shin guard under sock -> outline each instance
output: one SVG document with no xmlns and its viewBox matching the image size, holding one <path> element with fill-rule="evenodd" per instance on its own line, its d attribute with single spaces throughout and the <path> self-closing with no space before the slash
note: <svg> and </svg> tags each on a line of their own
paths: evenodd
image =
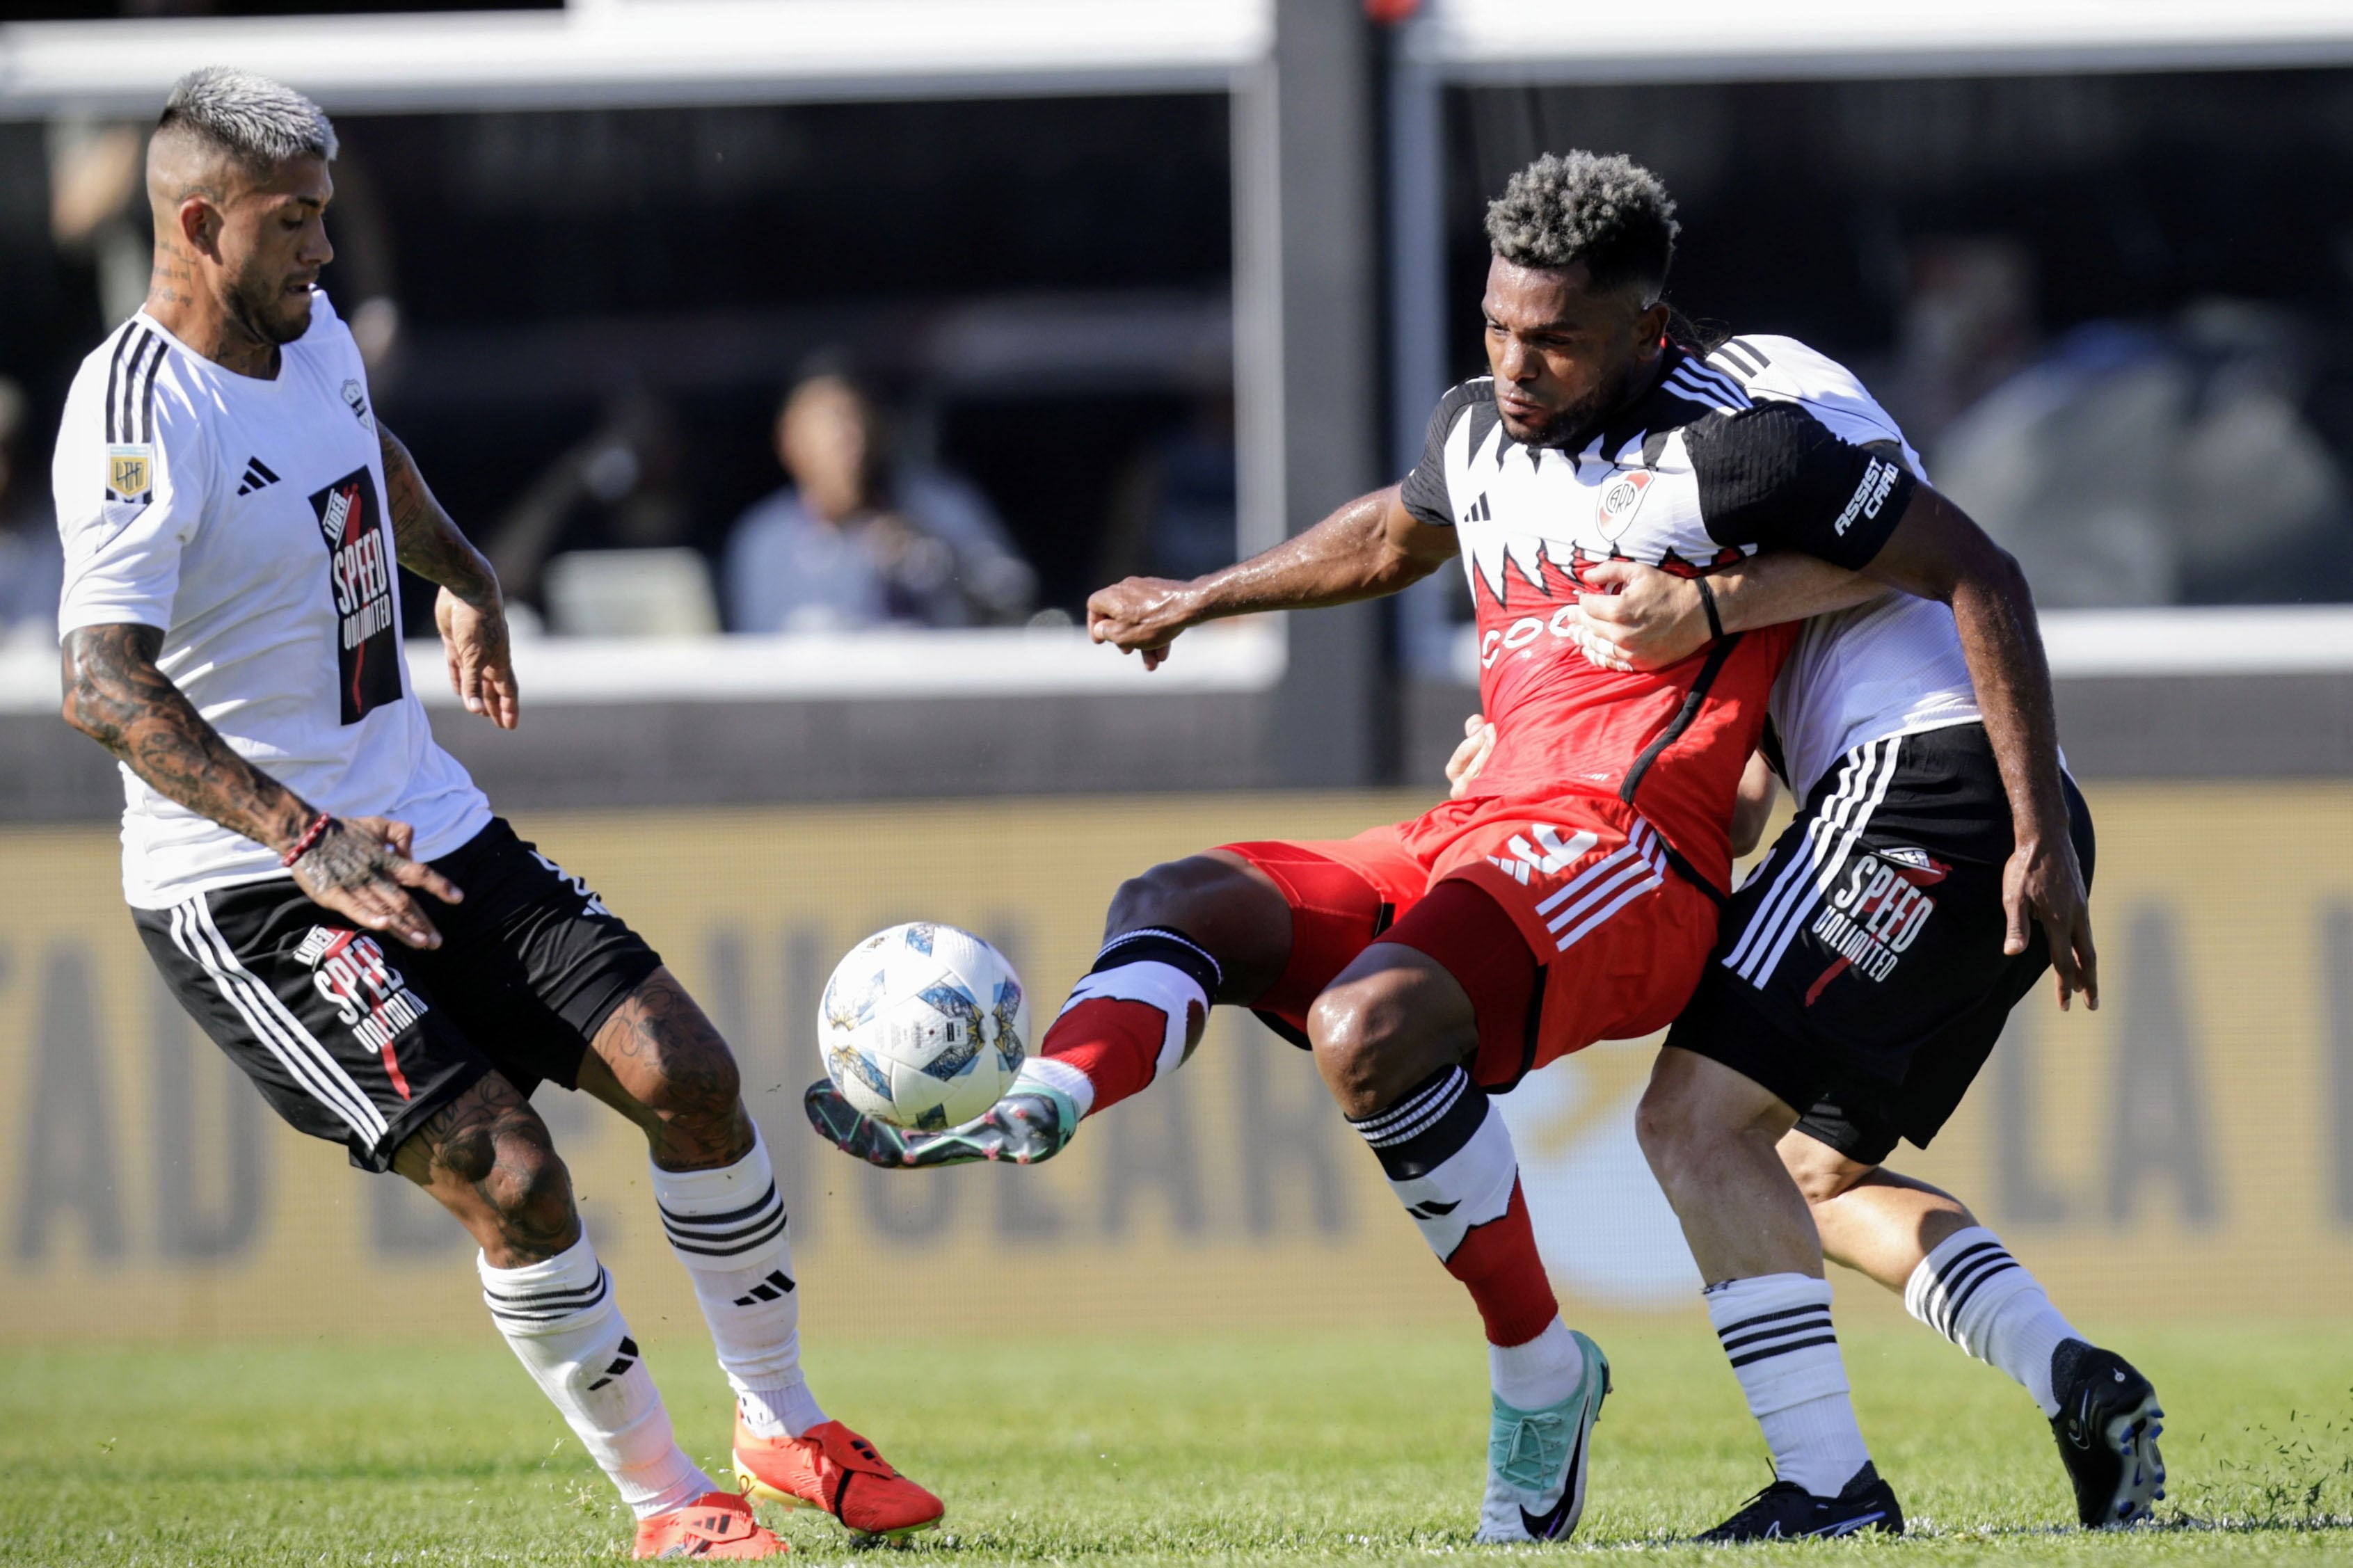
<svg viewBox="0 0 2353 1568">
<path fill-rule="evenodd" d="M 1222 979 L 1219 964 L 1205 950 L 1180 932 L 1155 926 L 1124 933 L 1105 943 L 1089 974 L 1079 983 L 1022 1074 L 1069 1095 L 1085 1116 L 1130 1097 L 1180 1065 L 1197 1042 Z"/>
</svg>

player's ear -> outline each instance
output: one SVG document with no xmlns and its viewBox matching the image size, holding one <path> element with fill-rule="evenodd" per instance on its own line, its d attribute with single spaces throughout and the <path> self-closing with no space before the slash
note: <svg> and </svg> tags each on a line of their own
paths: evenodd
<svg viewBox="0 0 2353 1568">
<path fill-rule="evenodd" d="M 203 195 L 192 194 L 182 198 L 175 212 L 184 239 L 195 251 L 215 261 L 220 260 L 220 236 L 224 219 L 219 208 Z"/>
<path fill-rule="evenodd" d="M 1645 361 L 1655 359 L 1663 350 L 1672 314 L 1670 308 L 1662 299 L 1652 302 L 1641 310 L 1634 324 L 1634 335 L 1639 357 Z"/>
</svg>

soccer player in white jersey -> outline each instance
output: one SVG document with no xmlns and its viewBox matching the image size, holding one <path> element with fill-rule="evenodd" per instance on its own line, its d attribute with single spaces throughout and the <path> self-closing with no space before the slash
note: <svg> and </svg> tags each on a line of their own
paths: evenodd
<svg viewBox="0 0 2353 1568">
<path fill-rule="evenodd" d="M 1710 1314 L 1771 1447 L 1778 1480 L 1709 1535 L 1724 1541 L 1885 1528 L 1893 1498 L 1873 1483 L 1832 1333 L 1825 1255 L 1898 1291 L 1914 1316 L 2019 1381 L 2050 1420 L 2085 1528 L 2137 1522 L 2164 1493 L 2158 1397 L 2140 1372 L 2075 1331 L 2025 1267 L 1956 1197 L 1883 1166 L 1900 1140 L 1926 1147 L 1957 1107 L 2015 1006 L 2056 958 L 2062 1006 L 2077 988 L 2096 1006 L 2096 973 L 2087 932 L 2076 952 L 2032 921 L 2020 889 L 2038 831 L 2067 835 L 2088 878 L 2094 848 L 2088 809 L 2062 772 L 2008 789 L 1952 609 L 1933 598 L 1893 594 L 1817 558 L 1784 550 L 1735 563 L 1700 582 L 1621 561 L 1596 570 L 1580 635 L 1593 661 L 1614 670 L 1667 668 L 1724 636 L 1812 616 L 1772 692 L 1770 745 L 1743 784 L 1742 852 L 1759 838 L 1778 774 L 1801 809 L 1725 910 L 1713 963 L 1669 1037 L 1638 1113 L 1637 1132 L 1702 1265 Z M 1796 405 L 1843 441 L 1886 454 L 1925 480 L 1918 455 L 1852 373 L 1791 339 L 1736 336 L 1705 357 L 1732 409 Z M 1477 775 L 1485 739 L 1475 727 L 1449 772 L 1460 784 Z M 2047 687 L 2010 695 L 2037 727 L 2048 727 Z M 2056 793 L 2037 830 L 2010 803 Z M 1980 536 L 1954 535 L 1968 550 L 1993 550 Z"/>
<path fill-rule="evenodd" d="M 753 1517 L 752 1496 L 823 1509 L 860 1536 L 895 1535 L 937 1522 L 942 1505 L 820 1408 L 802 1378 L 786 1214 L 726 1045 L 651 949 L 585 886 L 516 836 L 435 741 L 403 664 L 397 563 L 438 584 L 435 615 L 466 709 L 512 729 L 518 701 L 497 580 L 428 492 L 406 448 L 376 422 L 354 341 L 319 289 L 335 135 L 318 106 L 280 85 L 237 70 L 207 68 L 174 86 L 148 150 L 156 250 L 147 303 L 86 360 L 69 396 L 52 476 L 68 565 L 60 611 L 66 720 L 114 752 L 124 773 L 123 883 L 137 928 L 175 995 L 291 1125 L 424 1187 L 475 1237 L 484 1300 L 500 1331 L 638 1518 L 636 1556 L 765 1557 L 786 1547 Z M 645 1131 L 662 1227 L 691 1278 L 738 1405 L 733 1461 L 748 1496 L 722 1489 L 683 1452 L 576 1212 L 567 1173 L 527 1096 L 541 1080 L 588 1090 Z"/>
</svg>

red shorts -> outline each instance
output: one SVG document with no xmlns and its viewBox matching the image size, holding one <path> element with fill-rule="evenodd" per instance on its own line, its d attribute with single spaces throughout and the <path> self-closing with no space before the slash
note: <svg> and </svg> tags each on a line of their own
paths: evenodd
<svg viewBox="0 0 2353 1568">
<path fill-rule="evenodd" d="M 1483 1088 L 1507 1089 L 1528 1071 L 1601 1039 L 1640 1037 L 1668 1026 L 1693 994 L 1716 936 L 1717 903 L 1669 865 L 1657 832 L 1628 806 L 1606 797 L 1567 795 L 1537 801 L 1512 797 L 1449 801 L 1416 819 L 1374 828 L 1345 841 L 1237 843 L 1223 847 L 1253 862 L 1282 889 L 1293 913 L 1292 948 L 1285 972 L 1255 1009 L 1295 1040 L 1303 1040 L 1307 1013 L 1317 996 L 1363 949 L 1377 940 L 1412 947 L 1433 958 L 1462 984 L 1477 1010 L 1480 1044 L 1472 1076 Z"/>
</svg>

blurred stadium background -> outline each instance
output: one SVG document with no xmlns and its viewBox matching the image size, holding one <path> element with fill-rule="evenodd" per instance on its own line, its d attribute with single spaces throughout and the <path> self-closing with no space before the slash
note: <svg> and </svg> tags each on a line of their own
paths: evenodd
<svg viewBox="0 0 2353 1568">
<path fill-rule="evenodd" d="M 73 364 L 143 293 L 148 238 L 135 177 L 143 132 L 172 78 L 200 63 L 246 64 L 317 96 L 343 132 L 329 287 L 369 343 L 378 406 L 531 614 L 519 733 L 469 723 L 445 693 L 421 592 L 410 594 L 415 684 L 495 803 L 646 931 L 731 1032 L 788 1184 L 814 1340 L 933 1329 L 970 1304 L 908 1287 L 993 1258 L 1024 1265 L 1007 1313 L 1101 1311 L 1134 1324 L 1468 1322 L 1297 1055 L 1247 1021 L 1225 1020 L 1191 1068 L 1050 1170 L 887 1181 L 815 1148 L 799 1118 L 820 979 L 856 936 L 917 913 L 971 925 L 1008 949 L 1049 1011 L 1091 957 L 1103 900 L 1124 873 L 1220 839 L 1335 833 L 1420 808 L 1474 696 L 1458 578 L 1388 604 L 1196 634 L 1154 678 L 1073 626 L 1089 588 L 1133 570 L 1187 574 L 1262 546 L 1404 469 L 1435 394 L 1477 363 L 1482 203 L 1540 149 L 1622 148 L 1667 178 L 1687 226 L 1671 296 L 1694 315 L 1802 337 L 1857 367 L 1906 424 L 1937 479 L 2026 561 L 2042 601 L 2070 756 L 2099 814 L 2103 1011 L 2026 1007 L 1962 1117 L 1917 1169 L 1969 1193 L 2070 1307 L 2090 1316 L 2342 1315 L 2353 1278 L 2353 9 L 2305 0 L 1690 3 L 1662 13 L 1462 0 L 578 0 L 534 8 L 394 0 L 326 16 L 300 0 L 14 0 L 0 33 L 0 1316 L 16 1342 L 449 1330 L 483 1338 L 467 1246 L 418 1196 L 285 1132 L 159 991 L 116 895 L 112 766 L 58 721 L 46 458 Z M 1630 1136 L 1643 1047 L 1597 1047 L 1512 1098 L 1547 1258 L 1575 1310 L 1690 1312 L 1695 1276 Z M 652 1224 L 635 1135 L 550 1090 L 594 1232 L 640 1321 L 693 1316 Z M 889 472 L 837 536 L 812 519 L 826 474 Z M 816 382 L 798 468 L 776 430 L 787 389 Z"/>
</svg>

